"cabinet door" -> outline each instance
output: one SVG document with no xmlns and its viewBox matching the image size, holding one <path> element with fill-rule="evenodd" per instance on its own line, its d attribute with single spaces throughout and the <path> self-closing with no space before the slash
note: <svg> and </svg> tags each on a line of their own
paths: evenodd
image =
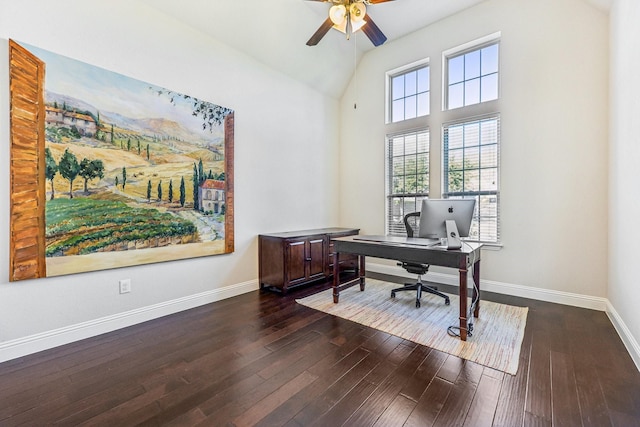
<svg viewBox="0 0 640 427">
<path fill-rule="evenodd" d="M 297 241 L 287 241 L 286 246 L 287 266 L 288 264 L 287 273 L 288 276 L 286 282 L 289 284 L 294 284 L 305 280 L 307 275 L 306 266 L 307 262 L 306 251 L 306 240 L 301 240 Z"/>
<path fill-rule="evenodd" d="M 322 276 L 324 276 L 325 272 L 324 268 L 325 264 L 324 256 L 325 252 L 325 237 L 320 238 L 316 238 L 308 240 L 308 278 L 313 279 Z"/>
</svg>

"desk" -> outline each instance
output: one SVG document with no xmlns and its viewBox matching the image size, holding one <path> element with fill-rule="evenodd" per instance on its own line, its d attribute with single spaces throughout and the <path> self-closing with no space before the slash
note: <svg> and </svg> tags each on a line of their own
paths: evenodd
<svg viewBox="0 0 640 427">
<path fill-rule="evenodd" d="M 361 292 L 365 289 L 365 256 L 409 262 L 423 263 L 438 266 L 457 268 L 459 272 L 459 295 L 460 305 L 459 316 L 460 336 L 461 340 L 466 341 L 468 329 L 467 314 L 467 272 L 473 262 L 473 279 L 476 285 L 473 290 L 473 300 L 479 300 L 474 308 L 473 317 L 478 318 L 480 302 L 478 293 L 480 285 L 480 251 L 482 244 L 477 243 L 465 242 L 462 249 L 449 251 L 443 248 L 423 246 L 384 241 L 361 240 L 367 236 L 351 236 L 342 238 L 332 239 L 337 262 L 341 253 L 357 255 L 359 264 L 359 276 L 354 279 L 340 284 L 338 271 L 334 271 L 333 278 L 333 302 L 338 304 L 340 290 L 359 283 Z M 334 268 L 339 264 L 334 262 Z"/>
</svg>

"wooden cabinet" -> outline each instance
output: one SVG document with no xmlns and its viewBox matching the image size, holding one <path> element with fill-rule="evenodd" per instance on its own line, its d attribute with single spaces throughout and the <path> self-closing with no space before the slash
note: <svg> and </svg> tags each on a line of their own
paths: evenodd
<svg viewBox="0 0 640 427">
<path fill-rule="evenodd" d="M 289 265 L 285 270 L 285 280 L 289 286 L 325 277 L 325 264 L 326 240 L 324 236 L 319 235 L 301 239 L 284 240 L 282 243 L 284 247 L 285 265 Z"/>
<path fill-rule="evenodd" d="M 286 293 L 289 288 L 305 284 L 318 279 L 324 279 L 332 275 L 334 255 L 331 239 L 345 236 L 358 234 L 359 229 L 343 228 L 326 228 L 320 229 L 259 235 L 259 279 L 261 288 L 269 288 Z M 340 270 L 357 269 L 357 258 L 345 256 L 340 259 Z"/>
</svg>

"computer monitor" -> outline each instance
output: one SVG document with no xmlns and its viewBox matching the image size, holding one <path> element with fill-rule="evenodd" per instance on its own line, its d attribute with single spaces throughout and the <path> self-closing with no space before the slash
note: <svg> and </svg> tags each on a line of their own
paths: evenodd
<svg viewBox="0 0 640 427">
<path fill-rule="evenodd" d="M 475 198 L 471 199 L 425 199 L 422 203 L 418 233 L 418 237 L 425 238 L 443 238 L 447 237 L 445 222 L 447 220 L 455 220 L 459 237 L 468 237 L 470 229 L 476 202 Z"/>
</svg>

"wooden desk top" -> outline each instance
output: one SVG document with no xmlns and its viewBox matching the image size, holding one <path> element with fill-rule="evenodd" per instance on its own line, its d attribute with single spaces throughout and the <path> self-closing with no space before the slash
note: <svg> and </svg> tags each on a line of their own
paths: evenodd
<svg viewBox="0 0 640 427">
<path fill-rule="evenodd" d="M 355 254 L 379 258 L 390 259 L 408 262 L 422 263 L 446 267 L 459 268 L 466 268 L 480 259 L 482 243 L 473 242 L 463 242 L 462 248 L 458 250 L 450 250 L 436 246 L 422 246 L 386 241 L 365 240 L 367 236 L 350 236 L 333 239 L 335 251 Z"/>
</svg>

